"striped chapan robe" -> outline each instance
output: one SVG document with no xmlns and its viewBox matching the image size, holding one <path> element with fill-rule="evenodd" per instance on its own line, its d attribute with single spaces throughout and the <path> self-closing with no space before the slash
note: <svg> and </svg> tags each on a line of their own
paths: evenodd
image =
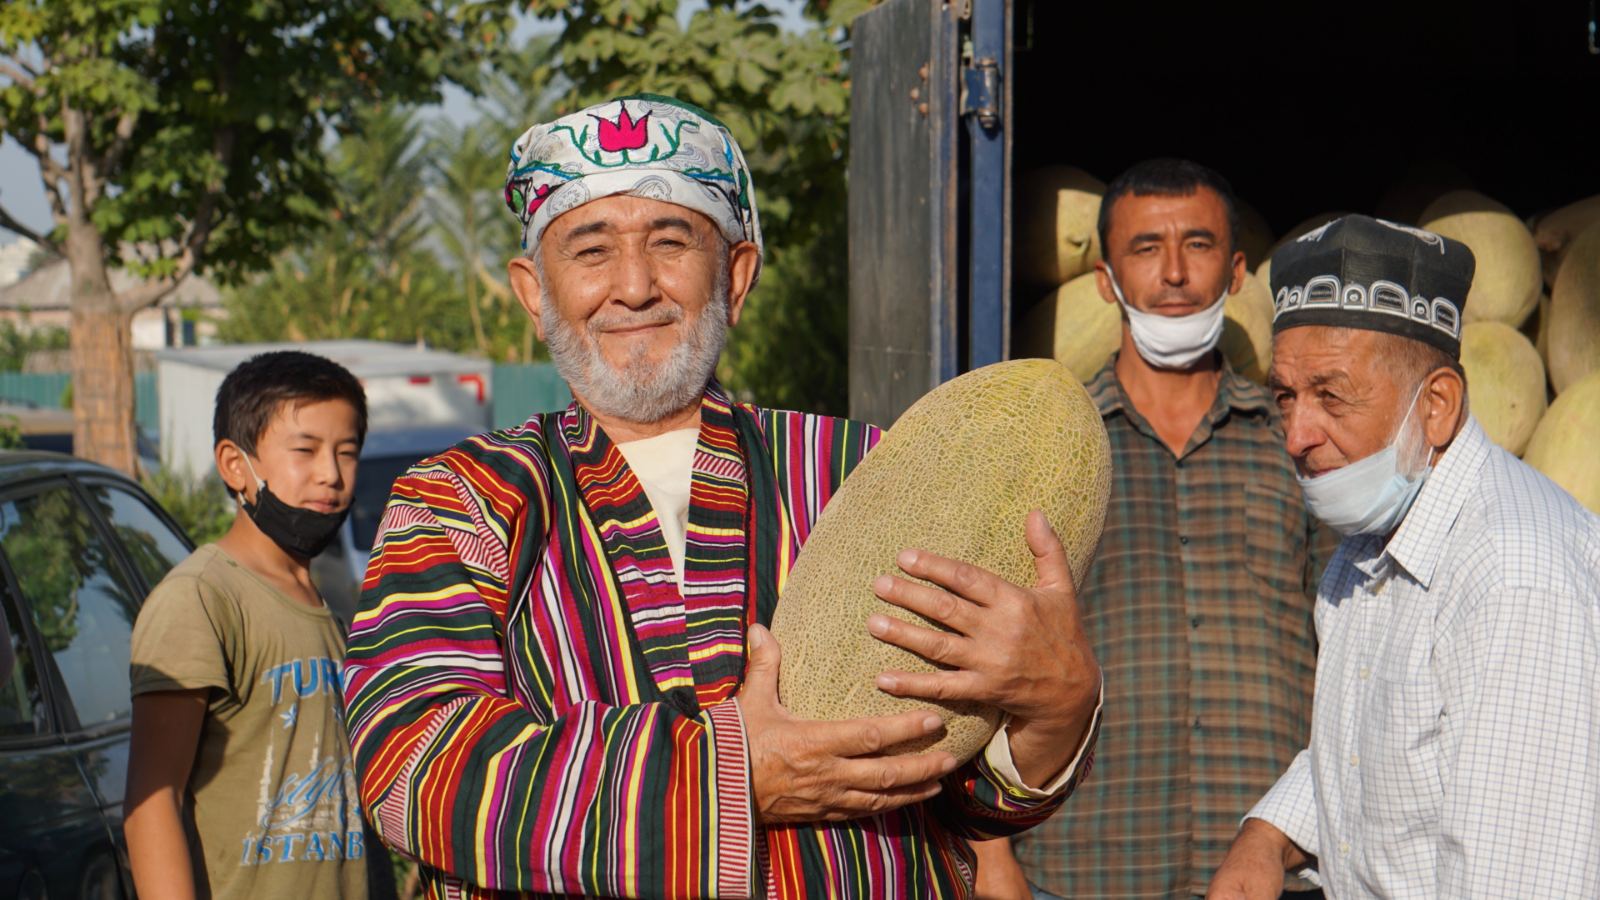
<svg viewBox="0 0 1600 900">
<path fill-rule="evenodd" d="M 743 679 L 745 628 L 770 621 L 786 574 L 825 504 L 879 435 L 872 427 L 839 419 L 734 405 L 713 382 L 705 395 L 692 481 L 682 593 L 649 501 L 615 446 L 580 406 L 534 417 L 518 428 L 478 436 L 417 465 L 395 483 L 349 641 L 345 694 L 363 805 L 385 841 L 420 861 L 431 897 L 570 894 L 633 897 L 966 897 L 975 872 L 965 841 L 1016 833 L 1046 818 L 1070 791 L 1076 774 L 1053 796 L 1035 800 L 997 775 L 981 757 L 950 774 L 933 800 L 874 817 L 817 825 L 760 827 L 755 821 L 746 735 L 735 697 Z"/>
</svg>

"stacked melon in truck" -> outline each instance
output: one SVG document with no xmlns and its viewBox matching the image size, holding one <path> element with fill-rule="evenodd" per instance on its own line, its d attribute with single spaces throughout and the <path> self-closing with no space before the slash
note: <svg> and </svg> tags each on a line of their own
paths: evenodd
<svg viewBox="0 0 1600 900">
<path fill-rule="evenodd" d="M 1547 368 L 1553 401 L 1535 430 L 1522 458 L 1565 487 L 1591 510 L 1600 511 L 1600 195 L 1581 201 L 1534 220 L 1534 235 L 1542 256 L 1549 294 L 1538 310 L 1534 328 L 1537 348 Z"/>
<path fill-rule="evenodd" d="M 1533 218 L 1532 227 L 1494 199 L 1469 190 L 1451 190 L 1414 205 L 1416 224 L 1466 243 L 1475 252 L 1477 271 L 1464 316 L 1462 363 L 1468 374 L 1470 408 L 1491 438 L 1561 484 L 1591 510 L 1600 511 L 1600 196 Z M 1020 293 L 1015 331 L 1018 355 L 1053 357 L 1087 382 L 1121 345 L 1119 310 L 1100 296 L 1092 268 L 1102 255 L 1096 227 L 1104 185 L 1089 174 L 1065 165 L 1024 173 L 1017 186 L 1016 265 L 1019 284 L 1056 285 L 1040 298 Z M 1240 246 L 1254 270 L 1240 291 L 1228 298 L 1221 348 L 1235 370 L 1263 382 L 1271 360 L 1270 254 L 1274 248 L 1343 214 L 1331 211 L 1309 218 L 1274 241 L 1264 221 L 1247 203 L 1240 202 Z"/>
</svg>

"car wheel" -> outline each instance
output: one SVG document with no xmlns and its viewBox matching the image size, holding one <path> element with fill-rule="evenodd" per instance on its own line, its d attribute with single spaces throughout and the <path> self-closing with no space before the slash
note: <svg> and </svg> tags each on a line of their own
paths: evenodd
<svg viewBox="0 0 1600 900">
<path fill-rule="evenodd" d="M 81 880 L 78 896 L 81 900 L 123 900 L 123 896 L 117 866 L 113 857 L 109 855 L 97 855 L 88 861 Z"/>
</svg>

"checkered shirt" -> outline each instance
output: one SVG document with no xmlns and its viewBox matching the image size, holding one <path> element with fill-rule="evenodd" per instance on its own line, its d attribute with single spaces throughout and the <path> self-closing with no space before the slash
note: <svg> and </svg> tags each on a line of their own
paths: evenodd
<svg viewBox="0 0 1600 900">
<path fill-rule="evenodd" d="M 1342 542 L 1320 586 L 1315 618 L 1321 644 L 1311 742 L 1249 815 L 1269 821 L 1318 859 L 1317 868 L 1329 898 L 1600 898 L 1600 521 L 1555 484 L 1489 441 L 1475 420 L 1470 420 L 1437 465 L 1392 540 L 1360 535 Z"/>
<path fill-rule="evenodd" d="M 1183 898 L 1203 894 L 1243 815 L 1280 774 L 1309 736 L 1316 648 L 1312 618 L 1317 573 L 1335 544 L 1306 512 L 1270 397 L 1263 388 L 1229 371 L 1223 374 L 1217 396 L 1180 455 L 1174 456 L 1130 402 L 1116 378 L 1113 361 L 1088 385 L 1109 433 L 1113 463 L 1111 499 L 1099 549 L 1080 593 L 1088 633 L 1105 674 L 1105 715 L 1093 774 L 1051 819 L 1015 840 L 1016 853 L 1032 883 L 1070 898 Z"/>
</svg>

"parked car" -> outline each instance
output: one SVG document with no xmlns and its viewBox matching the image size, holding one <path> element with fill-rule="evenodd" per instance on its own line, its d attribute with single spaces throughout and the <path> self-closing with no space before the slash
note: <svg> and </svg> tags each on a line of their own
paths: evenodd
<svg viewBox="0 0 1600 900">
<path fill-rule="evenodd" d="M 452 423 L 380 428 L 368 432 L 361 452 L 351 512 L 335 541 L 312 562 L 312 577 L 333 614 L 348 627 L 357 609 L 361 586 L 380 522 L 394 481 L 414 463 L 444 450 L 483 429 L 471 423 Z"/>
<path fill-rule="evenodd" d="M 0 402 L 0 423 L 15 424 L 23 448 L 69 454 L 73 453 L 74 441 L 73 429 L 74 425 L 73 411 L 66 409 L 39 407 L 13 401 Z M 156 444 L 143 429 L 136 429 L 135 447 L 141 469 L 147 473 L 157 471 L 160 455 Z"/>
<path fill-rule="evenodd" d="M 122 826 L 130 724 L 129 661 L 131 629 L 141 603 L 151 588 L 193 549 L 185 533 L 135 482 L 108 468 L 52 452 L 0 451 L 0 898 L 120 898 L 133 896 Z"/>
</svg>

